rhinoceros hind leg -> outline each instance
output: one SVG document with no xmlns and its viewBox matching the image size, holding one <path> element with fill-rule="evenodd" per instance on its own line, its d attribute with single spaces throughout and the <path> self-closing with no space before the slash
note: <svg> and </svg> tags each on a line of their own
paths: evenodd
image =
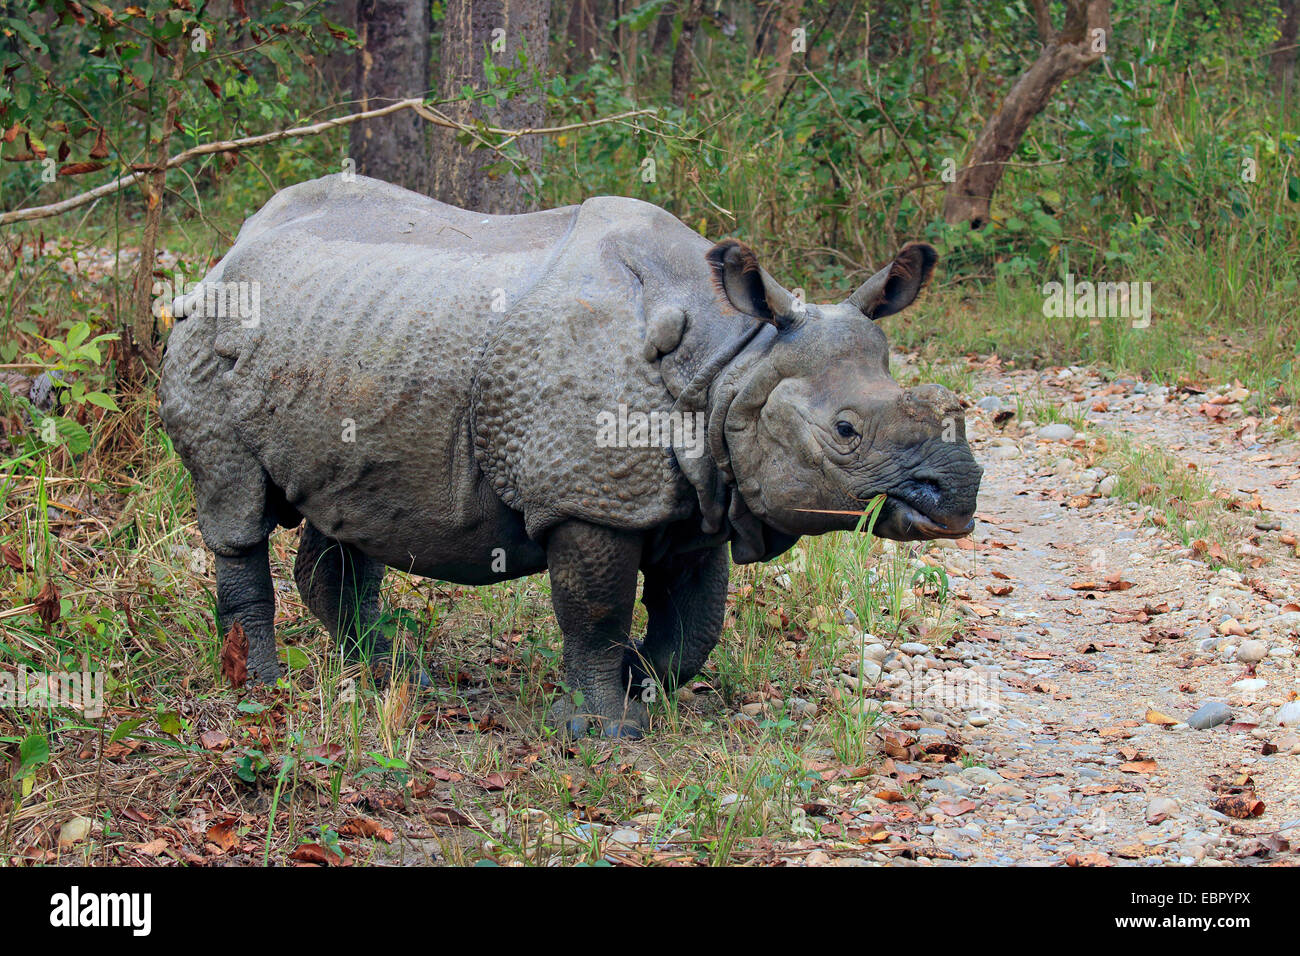
<svg viewBox="0 0 1300 956">
<path fill-rule="evenodd" d="M 726 546 L 676 556 L 659 566 L 646 569 L 642 601 L 648 612 L 646 639 L 628 653 L 625 663 L 625 680 L 634 692 L 650 688 L 649 681 L 656 680 L 670 692 L 693 677 L 700 671 L 720 636 L 724 617 L 729 568 Z"/>
<path fill-rule="evenodd" d="M 583 736 L 593 728 L 610 737 L 638 738 L 648 727 L 649 711 L 639 697 L 628 698 L 622 676 L 623 659 L 628 650 L 642 542 L 639 534 L 613 530 L 573 520 L 553 528 L 546 545 L 554 610 L 563 635 L 563 664 L 568 693 L 557 702 L 551 713 L 551 725 L 570 736 Z"/>
<path fill-rule="evenodd" d="M 380 603 L 379 599 L 384 567 L 355 548 L 328 537 L 308 521 L 303 524 L 294 570 L 294 575 L 302 598 L 312 612 L 325 626 L 348 660 L 386 656 L 390 650 L 389 642 L 379 630 Z"/>
<path fill-rule="evenodd" d="M 241 626 L 248 640 L 247 668 L 251 681 L 272 684 L 280 675 L 274 632 L 274 594 L 268 560 L 267 541 L 263 540 L 237 553 L 216 556 L 217 596 L 217 611 L 219 631 L 224 637 L 235 623 Z"/>
</svg>

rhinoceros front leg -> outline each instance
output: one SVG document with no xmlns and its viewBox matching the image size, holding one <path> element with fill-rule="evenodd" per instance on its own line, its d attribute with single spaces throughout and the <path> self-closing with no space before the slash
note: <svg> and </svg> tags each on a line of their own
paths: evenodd
<svg viewBox="0 0 1300 956">
<path fill-rule="evenodd" d="M 634 693 L 644 693 L 655 679 L 670 692 L 693 677 L 700 671 L 720 636 L 725 612 L 729 565 L 726 546 L 676 556 L 658 566 L 646 569 L 642 601 L 648 612 L 647 637 L 629 653 L 625 663 L 626 681 Z"/>
<path fill-rule="evenodd" d="M 273 683 L 281 674 L 274 637 L 274 593 L 269 565 L 267 541 L 263 540 L 233 556 L 216 555 L 217 610 L 220 632 L 224 636 L 236 622 L 241 626 L 248 640 L 247 670 L 253 682 Z"/>
<path fill-rule="evenodd" d="M 568 693 L 557 702 L 551 713 L 552 725 L 573 736 L 581 736 L 594 726 L 608 737 L 640 737 L 648 728 L 649 712 L 639 698 L 629 699 L 622 678 L 636 596 L 637 573 L 642 549 L 641 536 L 571 520 L 552 529 L 546 547 L 554 610 L 563 636 L 563 663 Z"/>
</svg>

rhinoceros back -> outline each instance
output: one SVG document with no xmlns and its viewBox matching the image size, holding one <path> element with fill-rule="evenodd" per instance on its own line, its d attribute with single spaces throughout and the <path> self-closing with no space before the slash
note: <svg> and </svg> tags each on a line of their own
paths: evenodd
<svg viewBox="0 0 1300 956">
<path fill-rule="evenodd" d="M 620 407 L 666 411 L 673 403 L 656 371 L 643 357 L 645 287 L 625 261 L 645 228 L 672 224 L 696 241 L 696 236 L 662 210 L 631 200 L 605 199 L 524 216 L 496 217 L 468 212 L 375 180 L 334 176 L 285 189 L 245 224 L 234 246 L 209 277 L 230 286 L 253 282 L 258 290 L 257 316 L 203 315 L 186 333 L 187 349 L 205 341 L 218 358 L 226 405 L 234 430 L 289 501 L 326 532 L 390 560 L 440 546 L 429 539 L 484 520 L 484 487 L 525 518 L 529 534 L 537 535 L 567 516 L 630 529 L 647 527 L 689 512 L 690 495 L 665 448 L 599 448 L 595 440 L 597 415 Z"/>
</svg>

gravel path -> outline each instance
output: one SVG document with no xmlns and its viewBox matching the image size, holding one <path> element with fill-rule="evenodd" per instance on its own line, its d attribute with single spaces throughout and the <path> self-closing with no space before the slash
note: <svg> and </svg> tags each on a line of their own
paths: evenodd
<svg viewBox="0 0 1300 956">
<path fill-rule="evenodd" d="M 1027 394 L 1087 415 L 1088 431 L 1076 437 L 1068 426 L 1021 428 L 1014 419 L 995 424 L 999 404 L 987 399 L 967 415 L 973 445 L 986 470 L 974 549 L 942 552 L 958 593 L 981 619 L 975 639 L 930 656 L 940 666 L 958 666 L 986 676 L 996 700 L 972 711 L 954 736 L 977 764 L 938 775 L 903 746 L 863 808 L 889 805 L 888 786 L 921 786 L 920 810 L 913 834 L 921 861 L 1107 865 L 1296 863 L 1300 830 L 1300 687 L 1300 566 L 1286 532 L 1300 530 L 1297 445 L 1257 438 L 1258 422 L 1241 413 L 1240 392 L 1229 387 L 1220 395 L 1185 395 L 1132 382 L 1107 383 L 1086 370 L 1015 374 L 983 369 L 976 394 L 1001 397 L 1003 410 Z M 1246 560 L 1260 566 L 1245 573 L 1214 569 L 1167 530 L 1152 526 L 1139 506 L 1098 494 L 1114 485 L 1086 460 L 1096 438 L 1122 433 L 1189 461 L 1217 487 L 1246 503 L 1259 496 L 1268 514 L 1240 511 Z M 924 741 L 925 725 L 896 732 Z"/>
</svg>

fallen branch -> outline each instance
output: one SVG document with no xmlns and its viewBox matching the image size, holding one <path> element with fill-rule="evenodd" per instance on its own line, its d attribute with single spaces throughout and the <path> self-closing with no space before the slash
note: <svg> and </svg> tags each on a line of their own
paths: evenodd
<svg viewBox="0 0 1300 956">
<path fill-rule="evenodd" d="M 300 127 L 292 128 L 240 139 L 201 144 L 174 155 L 161 165 L 144 168 L 59 202 L 0 213 L 0 225 L 53 217 L 75 209 L 126 188 L 152 174 L 179 166 L 195 158 L 216 153 L 231 152 L 276 142 L 283 139 L 313 136 L 360 121 L 377 118 L 411 108 L 425 120 L 437 126 L 477 134 L 484 132 L 515 138 L 520 136 L 554 134 L 622 121 L 632 117 L 656 114 L 654 109 L 640 109 L 593 120 L 550 127 L 518 129 L 473 126 L 456 122 L 429 106 L 420 98 L 410 98 L 379 108 Z"/>
</svg>

